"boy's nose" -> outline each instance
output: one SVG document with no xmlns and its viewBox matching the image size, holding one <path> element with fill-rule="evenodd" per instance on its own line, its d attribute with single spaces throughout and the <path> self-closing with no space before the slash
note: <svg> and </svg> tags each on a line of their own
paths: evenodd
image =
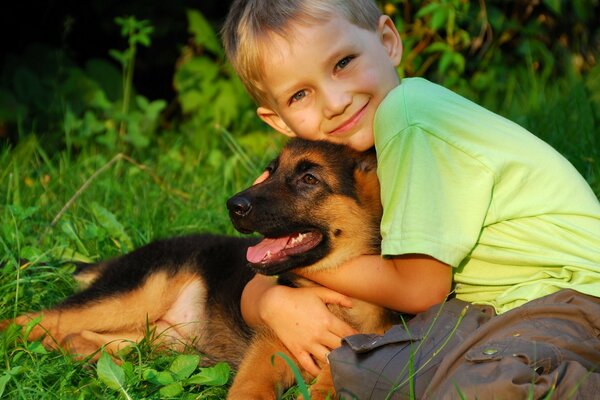
<svg viewBox="0 0 600 400">
<path fill-rule="evenodd" d="M 349 92 L 344 91 L 334 90 L 330 90 L 329 92 L 325 92 L 324 97 L 324 103 L 323 112 L 325 117 L 329 119 L 344 113 L 347 107 L 351 104 L 352 98 Z"/>
</svg>

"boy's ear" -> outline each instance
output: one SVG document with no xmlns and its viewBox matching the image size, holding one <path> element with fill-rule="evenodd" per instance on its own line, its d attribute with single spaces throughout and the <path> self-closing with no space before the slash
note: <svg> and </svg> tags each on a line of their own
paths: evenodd
<svg viewBox="0 0 600 400">
<path fill-rule="evenodd" d="M 257 107 L 257 116 L 274 129 L 283 134 L 290 137 L 295 137 L 296 135 L 294 133 L 281 118 L 276 112 L 268 108 L 264 107 Z"/>
<path fill-rule="evenodd" d="M 390 17 L 386 15 L 381 15 L 378 26 L 378 31 L 380 35 L 380 39 L 387 52 L 388 56 L 394 65 L 395 66 L 399 65 L 402 57 L 403 49 L 401 37 L 394 23 Z"/>
</svg>

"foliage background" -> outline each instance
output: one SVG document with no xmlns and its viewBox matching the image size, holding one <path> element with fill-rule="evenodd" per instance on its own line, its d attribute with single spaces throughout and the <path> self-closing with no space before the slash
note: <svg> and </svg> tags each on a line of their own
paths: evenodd
<svg viewBox="0 0 600 400">
<path fill-rule="evenodd" d="M 155 238 L 200 231 L 234 233 L 223 207 L 228 196 L 248 185 L 284 142 L 255 118 L 254 107 L 225 60 L 216 33 L 230 2 L 173 0 L 169 2 L 96 0 L 88 2 L 23 2 L 0 14 L 2 49 L 0 65 L 0 319 L 55 304 L 74 290 L 71 260 L 92 261 L 126 252 Z M 400 76 L 426 76 L 515 121 L 553 145 L 573 163 L 600 196 L 600 49 L 599 0 L 470 1 L 464 0 L 386 0 L 379 3 L 394 19 L 404 39 L 404 56 Z M 58 352 L 47 352 L 14 329 L 0 334 L 0 395 L 9 398 L 183 398 L 223 398 L 229 370 L 207 371 L 196 369 L 198 359 L 154 352 L 150 337 L 117 366 L 104 361 L 97 369 Z"/>
</svg>

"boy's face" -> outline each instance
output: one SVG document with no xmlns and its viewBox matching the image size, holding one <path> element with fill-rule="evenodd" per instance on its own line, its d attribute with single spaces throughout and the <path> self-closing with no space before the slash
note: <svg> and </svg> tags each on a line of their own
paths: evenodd
<svg viewBox="0 0 600 400">
<path fill-rule="evenodd" d="M 381 16 L 377 32 L 366 30 L 352 24 L 342 17 L 332 17 L 327 23 L 307 25 L 293 23 L 293 37 L 285 38 L 273 35 L 271 50 L 265 63 L 265 76 L 262 87 L 270 100 L 270 104 L 259 107 L 257 113 L 264 121 L 283 134 L 314 140 L 322 139 L 345 144 L 361 151 L 373 147 L 373 119 L 377 107 L 390 90 L 399 84 L 399 80 L 395 68 L 400 63 L 402 48 L 400 37 L 392 21 L 386 16 Z"/>
</svg>

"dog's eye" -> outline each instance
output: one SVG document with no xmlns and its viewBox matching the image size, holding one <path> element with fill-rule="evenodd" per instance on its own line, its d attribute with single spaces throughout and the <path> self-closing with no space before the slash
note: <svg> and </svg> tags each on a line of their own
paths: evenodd
<svg viewBox="0 0 600 400">
<path fill-rule="evenodd" d="M 305 174 L 302 178 L 303 182 L 310 185 L 314 185 L 320 182 L 319 181 L 314 175 L 309 174 Z"/>
</svg>

